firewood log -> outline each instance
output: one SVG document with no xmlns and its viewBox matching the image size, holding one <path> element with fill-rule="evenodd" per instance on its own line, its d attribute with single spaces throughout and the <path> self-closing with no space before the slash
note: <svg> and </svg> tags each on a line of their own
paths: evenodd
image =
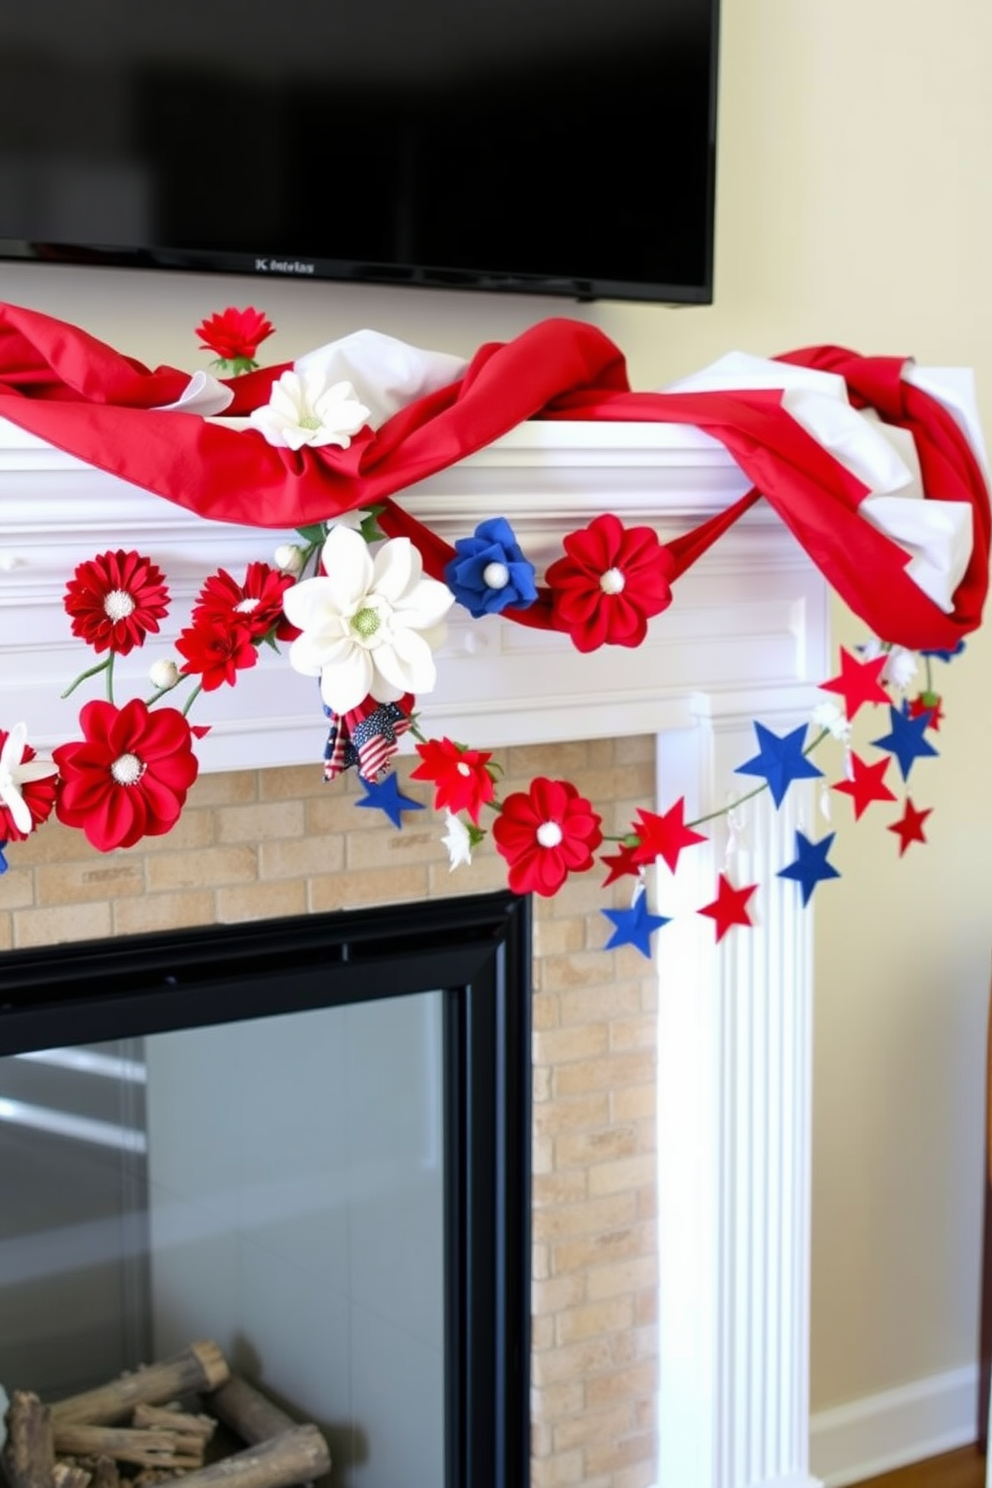
<svg viewBox="0 0 992 1488">
<path fill-rule="evenodd" d="M 108 1456 L 98 1456 L 95 1466 L 93 1488 L 119 1488 L 120 1478 L 116 1462 Z"/>
<path fill-rule="evenodd" d="M 229 1376 L 229 1368 L 218 1345 L 210 1340 L 195 1343 L 183 1353 L 170 1360 L 147 1366 L 96 1389 L 55 1402 L 51 1408 L 53 1422 L 64 1423 L 109 1424 L 125 1420 L 138 1404 L 161 1404 L 185 1393 L 210 1391 L 222 1384 Z"/>
<path fill-rule="evenodd" d="M 50 1412 L 33 1393 L 14 1390 L 6 1417 L 7 1435 L 0 1458 L 4 1472 L 12 1488 L 52 1488 L 55 1457 Z"/>
<path fill-rule="evenodd" d="M 210 1394 L 206 1402 L 221 1420 L 248 1444 L 260 1443 L 295 1427 L 298 1423 L 240 1375 L 232 1374 L 228 1380 Z"/>
<path fill-rule="evenodd" d="M 330 1468 L 330 1456 L 325 1440 L 315 1425 L 303 1425 L 292 1428 L 265 1442 L 250 1446 L 247 1450 L 227 1457 L 203 1469 L 185 1474 L 182 1481 L 183 1488 L 290 1488 L 326 1474 Z"/>
<path fill-rule="evenodd" d="M 122 1427 L 55 1421 L 53 1425 L 54 1445 L 57 1453 L 110 1457 L 118 1461 L 144 1466 L 153 1466 L 193 1468 L 202 1466 L 204 1439 L 201 1434 L 184 1434 L 161 1430 L 145 1430 Z"/>
<path fill-rule="evenodd" d="M 176 1409 L 145 1404 L 140 1404 L 134 1410 L 131 1424 L 135 1427 L 157 1429 L 202 1437 L 205 1444 L 211 1440 L 216 1430 L 217 1421 L 204 1414 L 193 1414 Z"/>
<path fill-rule="evenodd" d="M 52 1482 L 55 1488 L 88 1488 L 94 1475 L 78 1463 L 69 1461 L 57 1460 L 52 1472 Z"/>
</svg>

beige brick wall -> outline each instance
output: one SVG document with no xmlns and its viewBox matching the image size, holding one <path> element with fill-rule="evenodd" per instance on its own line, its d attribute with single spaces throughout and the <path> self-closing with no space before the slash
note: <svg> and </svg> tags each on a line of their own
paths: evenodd
<svg viewBox="0 0 992 1488">
<path fill-rule="evenodd" d="M 629 902 L 629 880 L 604 894 L 598 872 L 570 882 L 553 901 L 538 901 L 535 915 L 533 1207 L 533 1488 L 650 1488 L 655 1472 L 656 1300 L 655 1178 L 655 982 L 649 964 L 633 947 L 603 953 L 611 929 L 600 909 Z M 92 851 L 81 834 L 50 823 L 26 843 L 9 846 L 10 871 L 0 878 L 0 949 L 214 923 L 226 923 L 480 891 L 505 886 L 503 863 L 487 841 L 470 867 L 450 872 L 439 817 L 429 811 L 407 814 L 398 833 L 381 813 L 354 808 L 359 787 L 351 777 L 325 786 L 316 766 L 206 776 L 196 783 L 178 827 L 169 835 L 106 857 Z M 651 804 L 654 788 L 654 740 L 634 738 L 511 749 L 496 757 L 505 771 L 504 794 L 539 774 L 572 779 L 603 813 L 606 831 L 624 831 L 638 806 Z M 399 766 L 404 793 L 429 804 L 430 787 L 408 782 L 409 760 Z"/>
</svg>

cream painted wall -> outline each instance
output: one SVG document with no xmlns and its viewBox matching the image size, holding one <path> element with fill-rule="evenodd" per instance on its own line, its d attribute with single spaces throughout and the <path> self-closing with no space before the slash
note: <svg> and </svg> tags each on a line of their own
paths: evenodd
<svg viewBox="0 0 992 1488">
<path fill-rule="evenodd" d="M 366 324 L 438 349 L 469 352 L 485 339 L 504 339 L 546 315 L 569 314 L 597 321 L 628 354 L 634 385 L 650 387 L 734 347 L 768 354 L 821 340 L 976 368 L 987 430 L 992 433 L 992 194 L 992 93 L 985 74 L 992 47 L 992 7 L 982 0 L 724 0 L 716 305 L 680 310 L 612 305 L 577 308 L 559 302 L 146 274 L 22 265 L 0 265 L 0 297 L 71 319 L 143 360 L 202 365 L 191 330 L 201 316 L 228 303 L 259 303 L 280 327 L 267 350 L 280 359 Z M 991 950 L 985 856 L 992 837 L 992 795 L 986 761 L 992 725 L 987 677 L 992 643 L 984 634 L 946 674 L 947 721 L 940 766 L 921 776 L 917 805 L 933 805 L 928 844 L 897 862 L 897 841 L 869 816 L 854 828 L 840 802 L 835 857 L 845 876 L 818 895 L 813 1312 L 813 1406 L 818 1410 L 972 1361 L 976 1352 L 985 1008 Z M 649 140 L 617 142 L 645 152 L 645 189 L 664 193 L 665 182 L 651 176 Z M 837 638 L 853 646 L 863 629 L 838 608 Z"/>
</svg>

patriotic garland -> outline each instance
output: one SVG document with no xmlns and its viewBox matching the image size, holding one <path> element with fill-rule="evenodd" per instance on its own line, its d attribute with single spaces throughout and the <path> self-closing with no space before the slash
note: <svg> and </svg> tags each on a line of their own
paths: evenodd
<svg viewBox="0 0 992 1488">
<path fill-rule="evenodd" d="M 492 752 L 421 733 L 416 698 L 432 689 L 451 607 L 564 632 L 581 653 L 609 644 L 636 648 L 671 601 L 679 575 L 762 494 L 774 506 L 837 590 L 874 631 L 858 654 L 843 651 L 809 727 L 778 735 L 756 720 L 754 755 L 737 767 L 742 790 L 719 816 L 761 791 L 780 807 L 793 781 L 815 779 L 850 798 L 856 820 L 874 803 L 896 803 L 899 853 L 924 840 L 928 814 L 887 777 L 894 762 L 905 786 L 916 760 L 934 755 L 943 710 L 932 667 L 957 655 L 980 620 L 988 584 L 989 501 L 978 428 L 967 405 L 898 358 L 870 359 L 829 347 L 704 374 L 660 395 L 630 392 L 619 352 L 590 326 L 548 321 L 507 346 L 484 347 L 469 364 L 363 332 L 284 367 L 260 369 L 256 349 L 274 328 L 256 309 L 223 311 L 196 329 L 220 376 L 146 369 L 75 329 L 18 307 L 0 306 L 0 415 L 80 457 L 212 517 L 297 529 L 298 539 L 236 577 L 221 569 L 205 579 L 171 659 L 154 663 L 148 696 L 117 700 L 113 664 L 157 633 L 171 606 L 167 577 L 150 557 L 125 549 L 95 555 L 75 568 L 62 600 L 72 631 L 98 658 L 64 692 L 99 678 L 105 695 L 82 704 L 78 737 L 38 759 L 23 721 L 0 733 L 0 849 L 24 840 L 53 815 L 104 853 L 171 830 L 198 772 L 195 741 L 207 731 L 187 716 L 198 695 L 236 684 L 264 646 L 286 647 L 290 666 L 316 680 L 328 728 L 323 778 L 354 769 L 366 790 L 358 805 L 383 809 L 396 826 L 425 803 L 401 794 L 390 765 L 408 735 L 418 759 L 409 779 L 429 786 L 454 871 L 490 836 L 515 892 L 553 896 L 572 875 L 605 869 L 604 886 L 632 877 L 631 908 L 606 910 L 610 948 L 631 943 L 646 956 L 666 917 L 649 909 L 645 872 L 660 857 L 674 873 L 682 852 L 707 840 L 679 798 L 657 814 L 642 809 L 619 838 L 606 837 L 601 816 L 573 782 L 542 777 L 503 797 Z M 563 552 L 540 577 L 505 518 L 496 514 L 449 547 L 393 498 L 404 486 L 480 447 L 524 417 L 649 419 L 692 423 L 719 437 L 756 486 L 724 513 L 666 545 L 650 527 L 627 527 L 608 511 L 564 538 Z M 814 840 L 797 830 L 794 859 L 779 870 L 808 903 L 818 883 L 840 875 L 829 859 L 834 833 Z M 734 926 L 748 926 L 755 884 L 734 884 L 729 864 L 699 912 L 713 921 L 717 942 Z M 855 746 L 852 729 L 859 712 L 881 708 L 888 720 L 876 737 Z M 829 781 L 813 755 L 831 738 L 844 750 L 839 780 Z M 878 417 L 866 440 L 851 439 L 867 408 Z"/>
</svg>

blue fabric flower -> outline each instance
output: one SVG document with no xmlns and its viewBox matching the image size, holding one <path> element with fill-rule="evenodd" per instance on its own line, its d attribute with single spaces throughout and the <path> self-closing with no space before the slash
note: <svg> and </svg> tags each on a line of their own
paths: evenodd
<svg viewBox="0 0 992 1488">
<path fill-rule="evenodd" d="M 472 537 L 456 540 L 456 556 L 445 567 L 445 581 L 457 600 L 475 618 L 499 612 L 508 607 L 526 608 L 537 599 L 534 567 L 523 555 L 512 529 L 505 518 L 493 518 L 480 524 Z"/>
</svg>

